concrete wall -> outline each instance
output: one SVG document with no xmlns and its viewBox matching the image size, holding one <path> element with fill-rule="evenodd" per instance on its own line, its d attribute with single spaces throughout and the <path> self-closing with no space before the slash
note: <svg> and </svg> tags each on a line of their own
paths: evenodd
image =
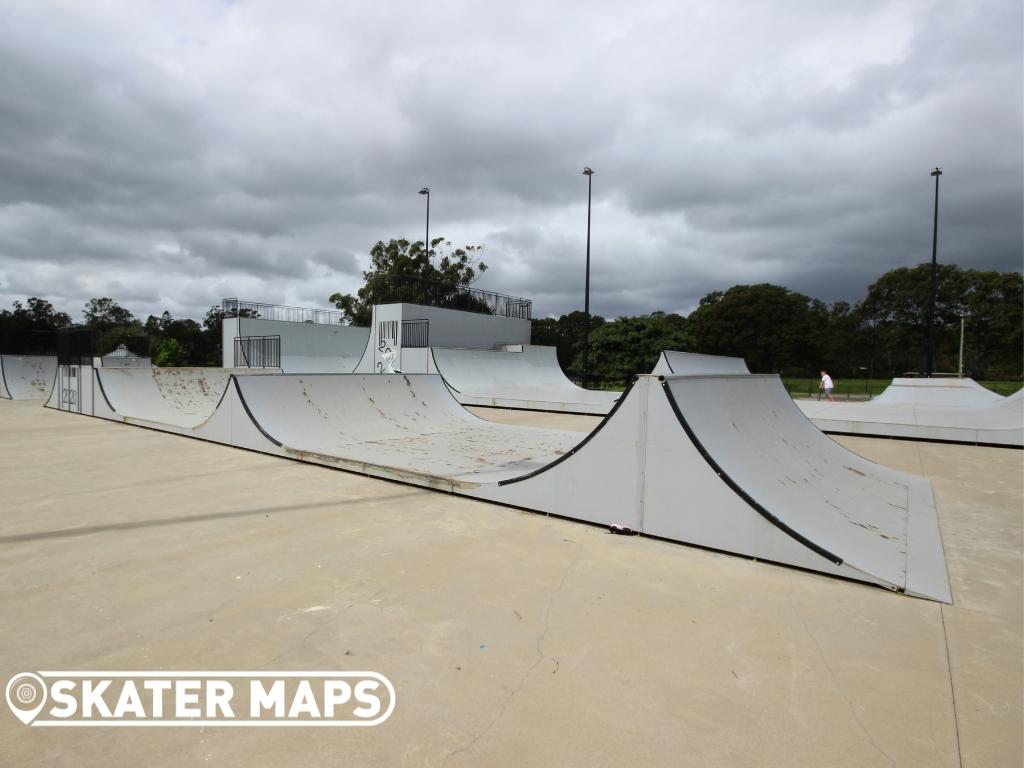
<svg viewBox="0 0 1024 768">
<path fill-rule="evenodd" d="M 529 344 L 531 339 L 531 322 L 528 320 L 402 303 L 402 321 L 425 319 L 429 321 L 429 342 L 431 346 L 443 347 L 492 349 L 507 344 Z"/>
<path fill-rule="evenodd" d="M 279 321 L 254 318 L 229 318 L 224 320 L 222 332 L 222 367 L 235 367 L 234 352 L 234 341 L 235 337 L 258 336 L 280 336 L 281 369 L 291 372 L 305 372 L 327 370 L 338 372 L 347 372 L 353 369 L 366 348 L 369 329 L 364 327 Z"/>
<path fill-rule="evenodd" d="M 425 320 L 429 322 L 428 343 L 434 347 L 492 349 L 509 344 L 528 344 L 530 340 L 531 321 L 411 304 L 388 304 L 374 306 L 369 338 L 368 353 L 355 371 L 359 373 L 385 373 L 388 355 L 394 353 L 393 368 L 408 373 L 433 373 L 427 348 L 404 348 L 402 336 L 402 322 Z"/>
<path fill-rule="evenodd" d="M 427 320 L 429 324 L 429 345 L 456 348 L 493 349 L 508 345 L 530 344 L 531 322 L 526 320 L 411 304 L 387 304 L 374 307 L 370 329 L 347 326 L 299 323 L 247 318 L 228 318 L 223 321 L 223 368 L 234 367 L 234 338 L 241 336 L 280 336 L 282 369 L 286 372 L 307 372 L 328 369 L 309 365 L 312 359 L 352 361 L 348 370 L 364 373 L 379 372 L 386 368 L 386 356 L 394 354 L 393 367 L 410 373 L 428 373 L 429 355 L 423 348 L 403 349 L 402 326 L 403 321 Z"/>
</svg>

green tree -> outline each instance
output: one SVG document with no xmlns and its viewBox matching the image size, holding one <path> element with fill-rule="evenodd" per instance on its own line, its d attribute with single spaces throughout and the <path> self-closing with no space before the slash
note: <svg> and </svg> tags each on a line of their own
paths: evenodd
<svg viewBox="0 0 1024 768">
<path fill-rule="evenodd" d="M 761 284 L 735 286 L 724 292 L 713 292 L 702 298 L 698 307 L 688 318 L 688 330 L 697 352 L 743 357 L 753 372 L 783 372 L 789 375 L 814 375 L 823 365 L 824 336 L 829 315 L 825 303 L 780 286 Z"/>
<path fill-rule="evenodd" d="M 122 344 L 134 352 L 139 353 L 140 337 L 143 333 L 142 324 L 128 311 L 109 298 L 92 298 L 84 307 L 85 325 L 96 331 L 96 353 L 101 356 L 109 353 Z"/>
<path fill-rule="evenodd" d="M 410 242 L 404 239 L 392 239 L 387 242 L 379 241 L 370 249 L 371 268 L 363 273 L 365 284 L 355 295 L 338 293 L 331 294 L 329 301 L 344 314 L 346 320 L 357 325 L 370 325 L 372 305 L 398 301 L 480 311 L 486 311 L 486 305 L 469 296 L 464 288 L 472 284 L 488 267 L 479 259 L 484 247 L 470 245 L 455 249 L 442 237 L 431 239 L 429 252 L 422 241 Z"/>
<path fill-rule="evenodd" d="M 532 321 L 531 335 L 532 343 L 536 344 L 556 347 L 558 361 L 563 370 L 572 378 L 580 378 L 582 373 L 582 345 L 586 324 L 586 316 L 584 312 L 577 310 L 555 319 L 551 317 Z M 590 327 L 592 340 L 594 332 L 607 321 L 599 315 L 591 315 Z M 590 368 L 598 379 L 602 373 L 596 370 L 591 363 Z"/>
<path fill-rule="evenodd" d="M 144 327 L 149 339 L 150 354 L 155 360 L 167 341 L 176 341 L 177 349 L 174 363 L 166 363 L 166 365 L 220 365 L 221 361 L 219 354 L 220 338 L 215 336 L 194 320 L 188 319 L 175 319 L 166 311 L 159 317 L 150 315 Z"/>
<path fill-rule="evenodd" d="M 35 297 L 29 297 L 24 305 L 18 301 L 13 302 L 13 311 L 3 310 L 0 314 L 0 324 L 27 330 L 36 330 L 40 331 L 61 329 L 72 326 L 71 318 L 67 313 L 57 312 L 49 301 Z"/>
<path fill-rule="evenodd" d="M 109 298 L 92 298 L 86 304 L 84 310 L 85 324 L 101 333 L 116 327 L 127 327 L 138 323 L 131 312 L 125 309 Z"/>
<path fill-rule="evenodd" d="M 935 319 L 935 371 L 955 372 L 958 364 L 960 316 L 966 315 L 965 361 L 967 371 L 979 379 L 992 375 L 1017 377 L 1021 375 L 1024 340 L 1024 294 L 1021 273 L 965 270 L 955 265 L 939 265 L 937 271 L 937 293 Z M 888 271 L 869 287 L 867 296 L 858 309 L 874 356 L 881 359 L 875 369 L 890 375 L 924 371 L 926 353 L 931 264 L 925 263 L 912 268 L 904 267 Z"/>
<path fill-rule="evenodd" d="M 602 324 L 591 333 L 590 356 L 590 368 L 596 378 L 621 384 L 628 382 L 637 374 L 651 372 L 663 350 L 689 351 L 693 348 L 692 340 L 686 330 L 686 320 L 680 316 L 659 311 L 645 316 L 619 318 Z"/>
<path fill-rule="evenodd" d="M 161 367 L 170 367 L 181 366 L 185 364 L 185 353 L 180 343 L 174 338 L 165 338 L 160 342 L 153 360 L 155 365 Z"/>
</svg>

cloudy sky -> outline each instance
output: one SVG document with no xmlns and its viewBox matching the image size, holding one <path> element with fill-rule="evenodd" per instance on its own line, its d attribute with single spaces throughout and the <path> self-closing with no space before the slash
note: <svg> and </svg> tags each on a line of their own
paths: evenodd
<svg viewBox="0 0 1024 768">
<path fill-rule="evenodd" d="M 940 208 L 940 260 L 984 269 L 1021 270 L 1024 168 L 1022 7 L 1019 0 L 696 2 L 274 2 L 0 2 L 0 306 L 28 296 L 44 296 L 76 318 L 90 297 L 110 296 L 141 317 L 162 311 L 199 318 L 223 297 L 321 307 L 332 292 L 357 290 L 373 242 L 392 237 L 423 238 L 424 200 L 416 191 L 431 186 L 431 231 L 459 245 L 483 243 L 490 268 L 478 286 L 535 299 L 535 317 L 582 308 L 587 188 L 582 166 L 594 167 L 592 308 L 605 316 L 692 309 L 704 292 L 768 280 L 828 300 L 860 300 L 868 284 L 886 269 L 930 259 L 934 165 L 943 166 Z"/>
</svg>

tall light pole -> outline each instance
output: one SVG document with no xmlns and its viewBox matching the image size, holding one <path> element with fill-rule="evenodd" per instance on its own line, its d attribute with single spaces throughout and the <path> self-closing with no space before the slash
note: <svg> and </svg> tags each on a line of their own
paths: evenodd
<svg viewBox="0 0 1024 768">
<path fill-rule="evenodd" d="M 589 167 L 585 167 L 582 172 L 588 179 L 587 235 L 586 242 L 586 269 L 585 292 L 585 321 L 583 345 L 583 360 L 581 386 L 587 388 L 588 374 L 589 340 L 590 322 L 590 256 L 591 222 L 592 180 L 593 170 Z"/>
<path fill-rule="evenodd" d="M 961 313 L 960 318 L 960 340 L 958 366 L 958 378 L 963 378 L 963 359 L 964 343 L 965 313 Z"/>
<path fill-rule="evenodd" d="M 925 374 L 929 378 L 933 376 L 934 368 L 934 341 L 935 333 L 934 329 L 937 289 L 937 242 L 938 220 L 939 178 L 942 174 L 942 170 L 936 166 L 929 174 L 935 178 L 935 192 L 933 230 L 933 242 L 931 268 L 931 277 L 930 296 L 928 316 L 928 329 Z"/>
<path fill-rule="evenodd" d="M 430 191 L 429 187 L 423 187 L 419 192 L 420 195 L 426 195 L 426 223 L 425 246 L 426 253 L 429 261 L 430 257 L 429 223 L 430 211 Z"/>
</svg>

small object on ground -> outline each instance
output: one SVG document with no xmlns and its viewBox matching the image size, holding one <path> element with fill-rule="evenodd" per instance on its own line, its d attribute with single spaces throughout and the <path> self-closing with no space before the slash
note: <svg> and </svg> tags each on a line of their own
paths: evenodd
<svg viewBox="0 0 1024 768">
<path fill-rule="evenodd" d="M 614 534 L 621 535 L 632 535 L 633 532 L 632 529 L 627 526 L 617 525 L 612 525 L 609 527 L 609 531 Z"/>
</svg>

